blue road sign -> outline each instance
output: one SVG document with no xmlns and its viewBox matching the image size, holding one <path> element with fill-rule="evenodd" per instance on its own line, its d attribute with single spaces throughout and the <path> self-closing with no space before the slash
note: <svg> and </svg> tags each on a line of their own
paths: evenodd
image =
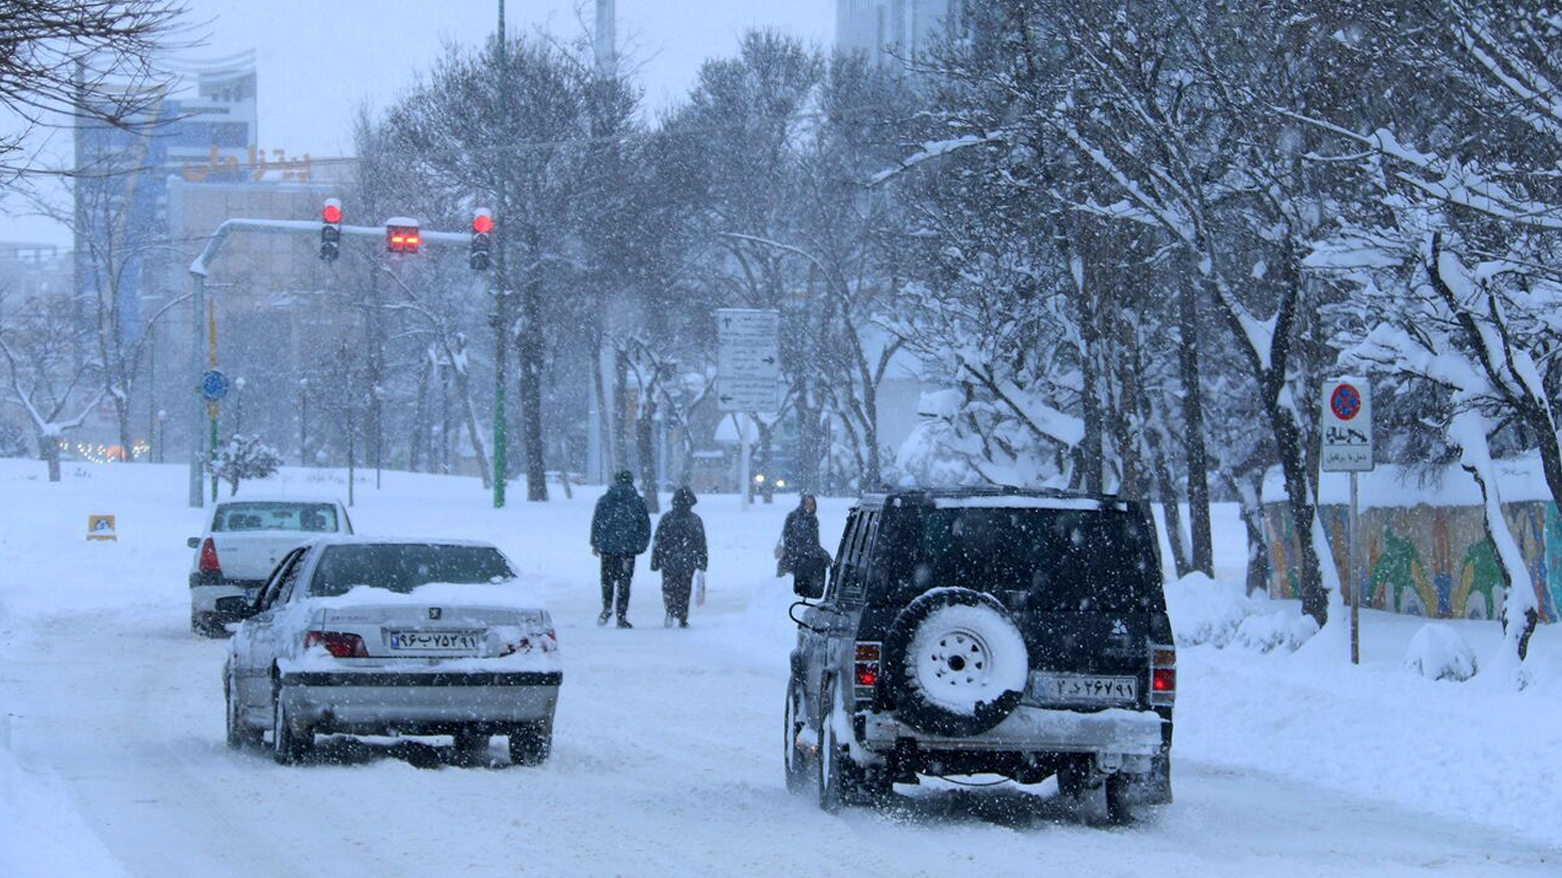
<svg viewBox="0 0 1562 878">
<path fill-rule="evenodd" d="M 229 380 L 222 371 L 214 369 L 204 373 L 201 382 L 201 388 L 203 396 L 208 402 L 218 402 L 225 398 L 229 391 Z"/>
</svg>

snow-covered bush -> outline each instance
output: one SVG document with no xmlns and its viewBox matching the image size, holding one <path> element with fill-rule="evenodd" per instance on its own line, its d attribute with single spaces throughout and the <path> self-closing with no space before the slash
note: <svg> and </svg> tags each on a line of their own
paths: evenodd
<svg viewBox="0 0 1562 878">
<path fill-rule="evenodd" d="M 1167 605 L 1177 643 L 1183 646 L 1209 644 L 1220 648 L 1235 645 L 1266 653 L 1280 648 L 1293 652 L 1317 632 L 1318 626 L 1311 617 L 1288 610 L 1269 610 L 1266 599 L 1250 597 L 1240 583 L 1213 579 L 1196 571 L 1166 586 Z"/>
<path fill-rule="evenodd" d="M 1478 665 L 1473 649 L 1453 627 L 1443 623 L 1428 623 L 1419 629 L 1409 644 L 1403 664 L 1407 668 L 1429 679 L 1463 681 L 1468 680 L 1476 674 Z"/>
<path fill-rule="evenodd" d="M 241 436 L 235 435 L 224 448 L 220 450 L 211 465 L 211 473 L 230 485 L 230 495 L 236 495 L 240 482 L 246 480 L 264 479 L 274 475 L 283 462 L 281 455 L 273 448 L 262 443 L 259 435 Z"/>
</svg>

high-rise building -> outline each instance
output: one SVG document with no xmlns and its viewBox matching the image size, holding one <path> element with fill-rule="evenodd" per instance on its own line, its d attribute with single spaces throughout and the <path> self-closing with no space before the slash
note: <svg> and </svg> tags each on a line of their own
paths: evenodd
<svg viewBox="0 0 1562 878">
<path fill-rule="evenodd" d="M 844 52 L 865 52 L 877 60 L 909 59 L 928 48 L 932 40 L 964 6 L 964 0 L 837 0 L 836 46 Z"/>
</svg>

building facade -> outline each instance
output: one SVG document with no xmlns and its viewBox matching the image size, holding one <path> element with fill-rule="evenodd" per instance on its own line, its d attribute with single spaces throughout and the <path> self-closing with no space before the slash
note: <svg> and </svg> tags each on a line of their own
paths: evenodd
<svg viewBox="0 0 1562 878">
<path fill-rule="evenodd" d="M 874 58 L 885 62 L 897 59 L 908 59 L 929 48 L 933 40 L 952 19 L 957 21 L 965 0 L 837 0 L 836 47 L 847 53 L 864 52 Z"/>
</svg>

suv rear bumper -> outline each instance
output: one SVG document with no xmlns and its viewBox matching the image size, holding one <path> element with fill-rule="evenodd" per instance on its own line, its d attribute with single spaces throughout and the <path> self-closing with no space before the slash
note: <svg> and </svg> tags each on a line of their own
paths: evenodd
<svg viewBox="0 0 1562 878">
<path fill-rule="evenodd" d="M 863 718 L 861 742 L 866 749 L 877 752 L 894 751 L 900 741 L 909 739 L 922 751 L 1001 752 L 1036 754 L 1113 754 L 1129 757 L 1147 757 L 1157 755 L 1163 748 L 1163 718 L 1153 711 L 1113 709 L 1090 713 L 1021 705 L 999 725 L 984 734 L 961 738 L 927 735 L 902 724 L 893 713 L 869 712 Z"/>
</svg>

